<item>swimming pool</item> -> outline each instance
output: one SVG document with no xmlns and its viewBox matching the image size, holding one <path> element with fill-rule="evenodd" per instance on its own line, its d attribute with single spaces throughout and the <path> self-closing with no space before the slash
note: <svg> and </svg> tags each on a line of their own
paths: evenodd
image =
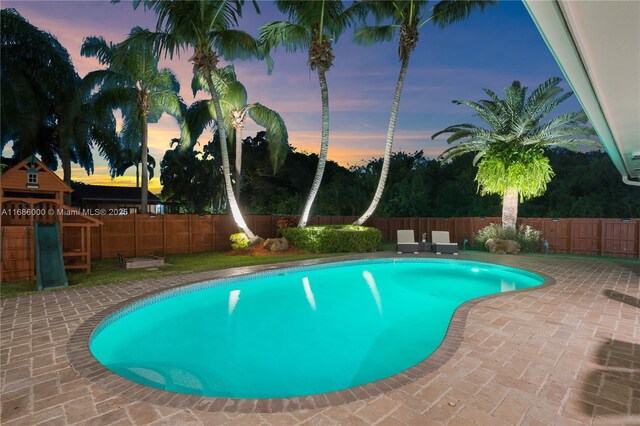
<svg viewBox="0 0 640 426">
<path fill-rule="evenodd" d="M 545 282 L 541 276 L 520 269 L 468 261 L 421 259 L 375 259 L 278 270 L 182 287 L 135 303 L 105 319 L 93 332 L 89 347 L 95 358 L 110 370 L 130 380 L 153 387 L 181 393 L 221 397 L 250 398 L 279 398 L 317 394 L 349 388 L 385 378 L 409 368 L 427 358 L 442 342 L 455 309 L 466 301 L 486 295 L 532 287 Z"/>
</svg>

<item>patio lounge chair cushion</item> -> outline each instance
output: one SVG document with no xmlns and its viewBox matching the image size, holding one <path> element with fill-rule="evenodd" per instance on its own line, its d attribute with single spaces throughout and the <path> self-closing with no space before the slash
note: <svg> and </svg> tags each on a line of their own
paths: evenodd
<svg viewBox="0 0 640 426">
<path fill-rule="evenodd" d="M 450 240 L 448 231 L 432 231 L 432 246 L 434 251 L 438 254 L 444 253 L 449 254 L 458 254 L 458 247 L 457 243 L 451 243 Z"/>
<path fill-rule="evenodd" d="M 396 251 L 399 253 L 417 253 L 419 250 L 419 243 L 415 241 L 414 234 L 414 230 L 397 230 L 397 244 Z"/>
</svg>

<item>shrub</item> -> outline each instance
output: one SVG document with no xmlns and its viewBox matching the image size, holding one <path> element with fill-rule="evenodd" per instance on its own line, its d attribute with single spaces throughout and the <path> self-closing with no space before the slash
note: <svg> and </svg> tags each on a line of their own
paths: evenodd
<svg viewBox="0 0 640 426">
<path fill-rule="evenodd" d="M 494 238 L 509 239 L 516 240 L 517 232 L 512 229 L 504 228 L 500 225 L 492 223 L 487 226 L 479 230 L 475 237 L 475 243 L 479 248 L 484 248 L 487 240 Z"/>
<path fill-rule="evenodd" d="M 518 233 L 519 239 L 517 240 L 519 243 L 523 252 L 539 252 L 541 248 L 542 240 L 543 242 L 542 232 L 533 228 L 528 225 L 520 225 L 518 228 Z"/>
<path fill-rule="evenodd" d="M 325 253 L 356 252 L 361 252 L 376 251 L 381 243 L 382 235 L 378 229 L 368 227 L 348 225 L 329 225 L 327 226 L 308 226 L 304 228 L 282 228 L 281 233 L 287 240 L 300 249 L 316 252 Z"/>
<path fill-rule="evenodd" d="M 294 216 L 286 216 L 278 219 L 276 223 L 276 226 L 278 233 L 282 235 L 281 229 L 285 228 L 292 228 L 297 226 L 299 221 L 299 218 Z"/>
<path fill-rule="evenodd" d="M 230 240 L 232 249 L 236 250 L 240 250 L 247 249 L 249 245 L 249 239 L 247 235 L 243 232 L 238 232 L 240 233 L 235 233 L 230 235 Z"/>
<path fill-rule="evenodd" d="M 486 241 L 492 238 L 507 239 L 514 240 L 519 243 L 522 252 L 539 252 L 542 240 L 542 232 L 532 228 L 528 225 L 520 225 L 516 230 L 508 228 L 504 228 L 500 225 L 496 224 L 491 224 L 478 231 L 477 235 L 475 237 L 476 246 L 485 249 Z"/>
</svg>

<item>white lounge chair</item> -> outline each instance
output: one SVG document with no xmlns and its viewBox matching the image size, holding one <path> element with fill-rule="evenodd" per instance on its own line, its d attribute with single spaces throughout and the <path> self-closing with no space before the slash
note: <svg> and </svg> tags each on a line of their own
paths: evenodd
<svg viewBox="0 0 640 426">
<path fill-rule="evenodd" d="M 397 245 L 396 250 L 398 254 L 405 253 L 418 253 L 419 249 L 419 243 L 415 241 L 414 230 L 397 230 Z"/>
<path fill-rule="evenodd" d="M 432 243 L 433 251 L 437 254 L 443 254 L 441 253 L 458 255 L 458 243 L 450 243 L 449 232 L 447 231 L 432 231 Z"/>
</svg>

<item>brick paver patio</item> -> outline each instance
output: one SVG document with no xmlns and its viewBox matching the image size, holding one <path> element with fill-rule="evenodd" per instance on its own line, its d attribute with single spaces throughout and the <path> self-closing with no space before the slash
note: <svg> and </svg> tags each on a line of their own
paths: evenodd
<svg viewBox="0 0 640 426">
<path fill-rule="evenodd" d="M 313 402 L 279 413 L 237 413 L 238 401 L 230 400 L 216 411 L 199 397 L 180 408 L 179 396 L 166 406 L 167 401 L 143 402 L 141 395 L 125 396 L 75 370 L 69 361 L 70 339 L 93 316 L 132 298 L 178 285 L 270 268 L 266 266 L 194 274 L 82 289 L 70 289 L 2 300 L 0 353 L 2 425 L 63 424 L 207 424 L 318 424 L 380 424 L 384 425 L 477 424 L 483 425 L 540 424 L 640 424 L 640 262 L 595 258 L 574 259 L 536 256 L 496 256 L 475 252 L 464 252 L 458 257 L 520 267 L 545 274 L 555 280 L 555 285 L 519 293 L 511 293 L 479 302 L 470 308 L 457 350 L 438 368 L 417 377 L 409 383 L 369 397 L 322 408 L 314 408 Z M 307 264 L 321 261 L 306 261 L 295 264 Z"/>
</svg>

